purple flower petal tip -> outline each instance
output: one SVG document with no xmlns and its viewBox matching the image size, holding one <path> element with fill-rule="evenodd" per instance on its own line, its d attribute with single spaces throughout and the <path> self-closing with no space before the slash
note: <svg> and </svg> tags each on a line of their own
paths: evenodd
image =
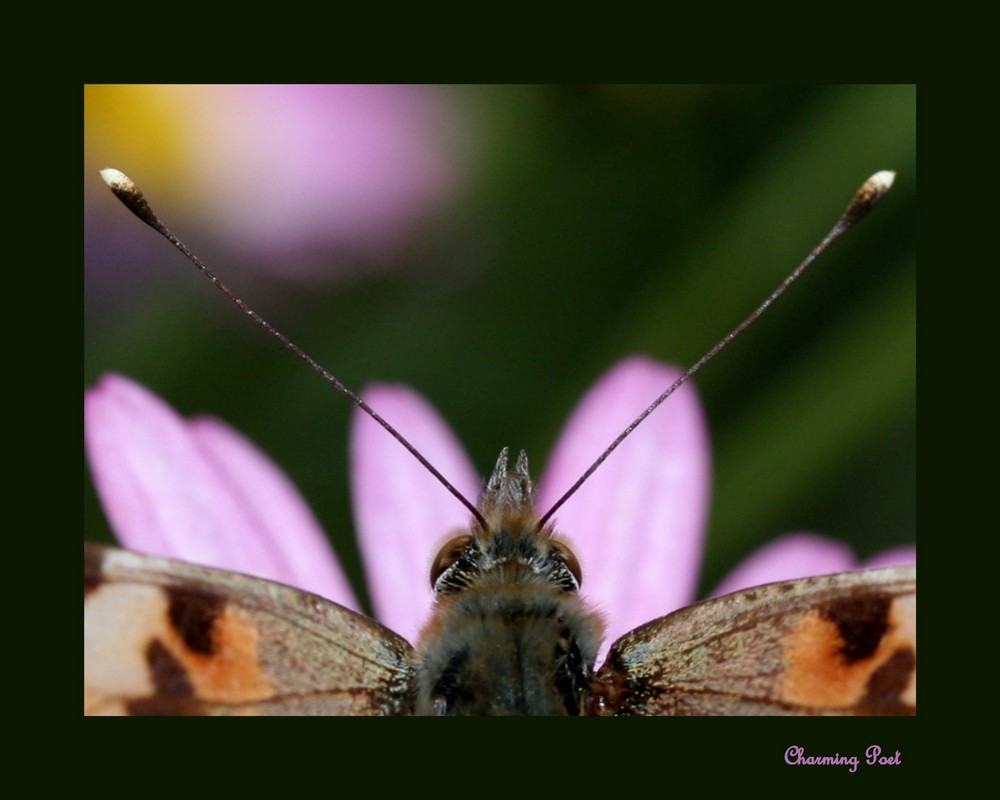
<svg viewBox="0 0 1000 800">
<path fill-rule="evenodd" d="M 557 514 L 556 522 L 584 566 L 583 594 L 609 617 L 611 638 L 639 624 L 691 602 L 694 597 L 702 554 L 709 493 L 710 461 L 708 432 L 701 404 L 692 385 L 682 386 L 619 447 Z M 599 379 L 574 411 L 559 438 L 541 482 L 539 508 L 546 511 L 632 421 L 638 410 L 646 407 L 681 376 L 680 370 L 642 357 L 631 357 L 617 364 Z"/>
<path fill-rule="evenodd" d="M 781 537 L 769 543 L 755 552 L 734 569 L 710 596 L 718 596 L 761 584 L 870 568 L 897 566 L 916 563 L 916 552 L 914 547 L 902 547 L 880 553 L 862 564 L 858 563 L 852 550 L 842 542 L 810 533 L 795 533 Z"/>
<path fill-rule="evenodd" d="M 855 558 L 851 549 L 841 542 L 809 533 L 797 533 L 784 536 L 767 544 L 746 559 L 729 574 L 710 596 L 716 596 L 767 583 L 852 570 L 855 565 Z"/>
<path fill-rule="evenodd" d="M 916 548 L 913 546 L 904 546 L 881 552 L 864 562 L 864 568 L 876 568 L 902 566 L 908 565 L 916 563 Z"/>
<path fill-rule="evenodd" d="M 85 395 L 85 441 L 98 494 L 113 530 L 122 545 L 134 550 L 265 577 L 304 588 L 356 609 L 357 603 L 327 541 L 304 501 L 284 475 L 247 439 L 220 421 L 208 417 L 187 422 L 152 392 L 121 376 L 107 375 Z"/>
</svg>

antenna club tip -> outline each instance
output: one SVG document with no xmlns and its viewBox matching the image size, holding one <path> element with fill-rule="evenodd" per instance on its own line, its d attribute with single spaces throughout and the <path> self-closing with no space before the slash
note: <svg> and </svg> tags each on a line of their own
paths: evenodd
<svg viewBox="0 0 1000 800">
<path fill-rule="evenodd" d="M 101 177 L 117 198 L 134 214 L 144 222 L 169 238 L 169 234 L 155 216 L 137 185 L 125 173 L 113 168 L 100 169 Z"/>
<path fill-rule="evenodd" d="M 869 186 L 875 192 L 882 194 L 889 190 L 892 186 L 896 176 L 896 172 L 892 170 L 881 170 L 872 175 L 866 182 L 864 186 Z"/>
<path fill-rule="evenodd" d="M 891 187 L 895 179 L 896 173 L 890 170 L 882 170 L 869 177 L 858 190 L 845 212 L 841 222 L 845 229 L 864 218 L 879 201 Z"/>
<path fill-rule="evenodd" d="M 100 169 L 100 174 L 105 183 L 114 191 L 121 191 L 134 192 L 136 188 L 134 183 L 129 177 L 119 170 L 111 168 Z"/>
</svg>

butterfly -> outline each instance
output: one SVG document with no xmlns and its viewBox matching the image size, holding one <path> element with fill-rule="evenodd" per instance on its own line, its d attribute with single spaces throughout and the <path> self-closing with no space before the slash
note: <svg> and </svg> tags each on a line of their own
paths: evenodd
<svg viewBox="0 0 1000 800">
<path fill-rule="evenodd" d="M 557 633 L 542 656 L 550 661 L 540 674 L 555 679 L 548 690 L 527 686 L 482 694 L 462 682 L 479 668 L 492 669 L 489 658 L 478 665 L 468 642 L 422 659 L 410 643 L 372 619 L 307 592 L 246 575 L 94 545 L 85 545 L 85 714 L 388 715 L 423 713 L 578 713 L 632 715 L 915 714 L 915 567 L 894 567 L 769 584 L 689 606 L 637 628 L 614 643 L 603 666 L 590 676 L 583 657 L 596 651 L 596 640 L 574 641 L 548 598 L 528 600 L 539 620 L 518 619 L 526 610 L 512 606 L 497 624 L 523 623 L 526 632 Z M 497 660 L 512 661 L 516 655 L 500 652 Z"/>
<path fill-rule="evenodd" d="M 614 641 L 602 666 L 595 666 L 602 636 L 599 618 L 580 600 L 581 571 L 576 557 L 548 522 L 571 491 L 544 514 L 537 513 L 526 457 L 522 452 L 510 470 L 507 451 L 502 451 L 469 526 L 444 545 L 432 563 L 431 581 L 436 597 L 433 613 L 416 646 L 375 621 L 316 595 L 259 578 L 105 547 L 85 545 L 85 713 L 142 715 L 213 714 L 458 715 L 612 715 L 915 714 L 915 566 L 870 570 L 769 584 L 697 603 L 642 625 Z M 844 215 L 850 223 L 860 218 L 887 187 L 873 189 L 868 182 Z M 111 188 L 129 195 L 144 215 L 149 209 L 116 174 Z"/>
</svg>

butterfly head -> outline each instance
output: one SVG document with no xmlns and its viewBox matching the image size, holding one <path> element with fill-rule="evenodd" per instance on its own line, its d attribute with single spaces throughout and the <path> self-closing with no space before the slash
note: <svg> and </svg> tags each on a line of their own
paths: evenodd
<svg viewBox="0 0 1000 800">
<path fill-rule="evenodd" d="M 548 586 L 564 593 L 577 593 L 581 583 L 581 571 L 577 558 L 567 545 L 554 537 L 551 529 L 541 525 L 534 506 L 534 492 L 525 451 L 520 452 L 512 474 L 508 472 L 508 450 L 504 447 L 486 484 L 480 503 L 480 510 L 485 524 L 476 522 L 471 529 L 452 538 L 441 548 L 433 562 L 430 575 L 432 588 L 439 597 L 461 591 L 477 585 L 499 583 Z"/>
</svg>

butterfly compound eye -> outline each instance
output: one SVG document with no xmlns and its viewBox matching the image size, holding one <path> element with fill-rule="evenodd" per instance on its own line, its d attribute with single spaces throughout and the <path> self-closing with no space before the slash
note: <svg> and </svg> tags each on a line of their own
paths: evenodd
<svg viewBox="0 0 1000 800">
<path fill-rule="evenodd" d="M 450 539 L 439 551 L 432 564 L 430 572 L 430 583 L 433 588 L 439 577 L 460 558 L 462 553 L 472 540 L 472 535 L 464 534 Z"/>
<path fill-rule="evenodd" d="M 565 564 L 576 580 L 578 586 L 582 585 L 582 574 L 579 562 L 572 550 L 565 544 L 559 541 L 553 540 L 552 547 Z"/>
</svg>

